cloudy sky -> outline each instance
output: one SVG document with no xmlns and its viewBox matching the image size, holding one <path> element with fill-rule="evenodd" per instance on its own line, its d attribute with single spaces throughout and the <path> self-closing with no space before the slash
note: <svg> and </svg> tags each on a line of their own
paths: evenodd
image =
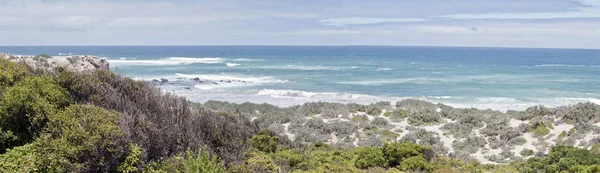
<svg viewBox="0 0 600 173">
<path fill-rule="evenodd" d="M 155 0 L 0 0 L 0 45 L 396 45 L 419 46 L 469 46 L 589 48 L 600 49 L 600 0 L 371 0 L 367 1 L 347 0 Z"/>
</svg>

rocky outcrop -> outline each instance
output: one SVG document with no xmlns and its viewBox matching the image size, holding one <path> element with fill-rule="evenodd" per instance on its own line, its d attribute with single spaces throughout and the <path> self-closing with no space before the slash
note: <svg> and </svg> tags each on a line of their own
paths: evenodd
<svg viewBox="0 0 600 173">
<path fill-rule="evenodd" d="M 109 70 L 109 63 L 105 60 L 95 56 L 80 55 L 64 56 L 53 56 L 43 55 L 31 56 L 11 55 L 0 53 L 0 58 L 5 58 L 15 62 L 22 63 L 34 68 L 47 70 L 51 71 L 58 67 L 63 67 L 67 69 L 67 70 L 79 72 L 99 69 L 102 70 Z"/>
</svg>

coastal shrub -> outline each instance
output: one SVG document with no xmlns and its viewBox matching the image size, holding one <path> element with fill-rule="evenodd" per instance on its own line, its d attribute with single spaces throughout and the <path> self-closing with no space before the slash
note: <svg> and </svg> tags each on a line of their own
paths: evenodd
<svg viewBox="0 0 600 173">
<path fill-rule="evenodd" d="M 4 58 L 0 58 L 0 95 L 3 91 L 3 88 L 10 86 L 11 86 L 16 82 L 27 76 L 29 76 L 33 75 L 30 69 L 30 68 L 25 65 L 24 64 L 11 62 L 10 60 Z"/>
<path fill-rule="evenodd" d="M 522 120 L 529 120 L 536 117 L 540 117 L 549 115 L 553 114 L 553 111 L 550 109 L 540 105 L 538 105 L 536 106 L 530 107 L 516 116 L 517 119 Z"/>
<path fill-rule="evenodd" d="M 550 131 L 546 126 L 542 125 L 537 125 L 535 126 L 530 126 L 530 128 L 529 132 L 533 133 L 535 137 L 542 137 L 548 135 Z"/>
<path fill-rule="evenodd" d="M 517 138 L 513 138 L 508 141 L 507 144 L 511 146 L 519 146 L 524 144 L 528 141 L 525 138 L 521 137 L 515 137 Z"/>
<path fill-rule="evenodd" d="M 352 117 L 351 121 L 356 122 L 363 122 L 368 121 L 368 117 L 364 115 L 356 115 L 352 116 Z"/>
<path fill-rule="evenodd" d="M 26 145 L 14 147 L 7 150 L 5 154 L 0 154 L 0 172 L 34 172 L 40 170 L 39 165 L 36 164 L 38 157 L 43 157 L 36 153 L 33 148 L 33 144 L 26 144 Z"/>
<path fill-rule="evenodd" d="M 465 137 L 469 136 L 472 132 L 472 130 L 474 127 L 467 125 L 463 125 L 456 122 L 452 123 L 447 123 L 443 125 L 440 129 L 449 134 L 453 135 L 457 137 Z"/>
<path fill-rule="evenodd" d="M 351 122 L 347 121 L 335 121 L 333 122 L 332 122 L 328 125 L 333 132 L 337 135 L 341 137 L 347 137 L 352 134 L 356 131 L 358 130 L 358 126 Z"/>
<path fill-rule="evenodd" d="M 401 161 L 400 165 L 397 168 L 401 170 L 410 171 L 416 171 L 429 172 L 433 171 L 434 167 L 434 166 L 427 162 L 428 161 L 424 159 L 423 156 L 414 156 L 405 159 Z"/>
<path fill-rule="evenodd" d="M 54 83 L 51 78 L 43 77 L 37 77 L 29 76 L 15 82 L 13 86 L 8 87 L 1 96 L 0 101 L 0 134 L 5 137 L 0 138 L 0 153 L 9 148 L 22 145 L 31 141 L 44 127 L 49 116 L 68 105 L 70 101 L 65 91 Z"/>
<path fill-rule="evenodd" d="M 369 136 L 361 138 L 358 143 L 359 146 L 370 147 L 376 147 L 380 146 L 384 143 L 384 139 L 379 137 L 375 135 L 369 135 Z"/>
<path fill-rule="evenodd" d="M 481 137 L 470 137 L 460 141 L 462 140 L 455 140 L 452 144 L 453 149 L 457 152 L 462 152 L 472 154 L 477 152 L 480 148 L 484 147 L 487 143 L 485 139 Z"/>
<path fill-rule="evenodd" d="M 568 120 L 577 123 L 596 123 L 600 121 L 600 105 L 595 104 L 590 102 L 587 102 L 583 103 L 579 103 L 575 105 L 569 106 L 560 106 L 556 112 L 556 116 L 566 121 Z"/>
<path fill-rule="evenodd" d="M 346 104 L 346 106 L 349 112 L 353 113 L 360 112 L 366 112 L 367 110 L 367 106 L 354 103 L 350 103 Z"/>
<path fill-rule="evenodd" d="M 399 143 L 395 142 L 393 143 L 385 143 L 382 148 L 382 151 L 386 160 L 388 161 L 388 167 L 395 167 L 399 165 L 402 161 L 411 157 L 417 157 L 419 156 L 425 159 L 423 160 L 429 161 L 433 158 L 434 154 L 432 150 L 428 147 L 422 146 L 412 143 L 408 142 L 403 142 Z"/>
<path fill-rule="evenodd" d="M 391 114 L 389 118 L 390 121 L 393 122 L 399 122 L 403 121 L 408 117 L 408 113 L 405 111 L 401 109 L 397 110 L 394 110 Z"/>
<path fill-rule="evenodd" d="M 77 172 L 81 171 L 86 172 L 112 172 L 117 170 L 121 160 L 127 155 L 128 149 L 125 139 L 121 130 L 118 126 L 118 122 L 122 117 L 119 113 L 88 105 L 75 105 L 69 107 L 53 116 L 49 116 L 47 127 L 43 134 L 33 143 L 34 151 L 42 157 L 37 157 L 36 163 L 43 172 Z"/>
<path fill-rule="evenodd" d="M 329 118 L 336 118 L 340 115 L 344 115 L 349 114 L 349 112 L 347 108 L 344 104 L 336 103 L 328 103 L 323 107 L 321 111 L 322 117 Z"/>
<path fill-rule="evenodd" d="M 142 152 L 138 146 L 134 144 L 129 144 L 129 151 L 123 162 L 118 166 L 117 171 L 120 172 L 127 172 L 125 173 L 133 172 L 137 172 L 140 168 L 142 163 L 141 162 Z"/>
<path fill-rule="evenodd" d="M 406 100 L 398 101 L 396 104 L 396 108 L 399 109 L 410 110 L 408 111 L 418 112 L 424 110 L 431 110 L 436 111 L 434 110 L 438 107 L 434 104 L 426 101 L 414 99 L 404 99 Z"/>
<path fill-rule="evenodd" d="M 529 128 L 529 125 L 526 123 L 522 123 L 518 125 L 517 130 L 522 133 L 524 133 L 528 132 Z"/>
<path fill-rule="evenodd" d="M 527 149 L 523 149 L 520 153 L 520 155 L 521 155 L 525 157 L 530 156 L 534 154 L 534 151 L 532 150 Z"/>
<path fill-rule="evenodd" d="M 379 130 L 379 135 L 378 137 L 382 139 L 384 141 L 391 142 L 395 142 L 396 140 L 399 136 L 400 135 L 396 133 L 389 130 L 381 130 L 380 132 Z"/>
<path fill-rule="evenodd" d="M 219 173 L 223 173 L 227 172 L 224 168 L 223 164 L 216 157 L 212 156 L 207 152 L 200 151 L 199 153 L 196 153 L 191 150 L 187 150 L 184 154 L 179 154 L 175 156 L 169 158 L 159 163 L 151 164 L 145 168 L 144 172 L 168 173 L 173 172 L 192 172 Z"/>
<path fill-rule="evenodd" d="M 66 89 L 73 102 L 81 104 L 91 104 L 105 109 L 118 111 L 124 114 L 121 126 L 128 140 L 139 146 L 144 153 L 143 162 L 147 163 L 170 157 L 178 153 L 184 153 L 187 148 L 196 149 L 206 146 L 227 164 L 244 157 L 246 150 L 251 147 L 248 141 L 258 130 L 258 126 L 250 122 L 249 118 L 239 113 L 240 106 L 234 104 L 213 102 L 207 102 L 207 108 L 202 104 L 191 103 L 184 98 L 165 93 L 153 87 L 148 83 L 121 76 L 108 71 L 101 70 L 78 73 L 67 71 L 63 69 L 57 69 L 54 78 L 57 84 Z M 210 105 L 223 107 L 223 110 L 213 110 Z M 225 112 L 232 116 L 222 116 L 216 112 Z M 261 106 L 256 106 L 262 111 L 266 113 Z M 267 105 L 264 109 L 269 109 Z"/>
<path fill-rule="evenodd" d="M 277 146 L 279 142 L 279 137 L 274 134 L 273 132 L 266 130 L 262 130 L 255 135 L 251 138 L 252 144 L 252 146 L 260 151 L 267 153 L 271 153 L 276 151 L 277 150 Z"/>
<path fill-rule="evenodd" d="M 600 155 L 592 153 L 588 150 L 582 149 L 576 147 L 566 146 L 556 146 L 551 149 L 549 154 L 545 157 L 541 158 L 537 158 L 535 157 L 528 160 L 526 165 L 524 165 L 522 172 L 559 172 L 564 171 L 569 172 L 573 172 L 573 170 L 582 168 L 581 166 L 587 167 L 595 165 L 600 164 Z"/>
<path fill-rule="evenodd" d="M 382 115 L 385 117 L 390 117 L 392 114 L 392 112 L 388 112 L 390 111 L 386 112 Z"/>
<path fill-rule="evenodd" d="M 515 129 L 511 127 L 510 127 L 500 133 L 499 138 L 501 141 L 506 142 L 510 141 L 523 135 L 521 133 Z"/>
<path fill-rule="evenodd" d="M 385 118 L 380 117 L 376 117 L 369 123 L 372 125 L 376 127 L 383 128 L 389 125 L 388 119 L 387 121 Z"/>
<path fill-rule="evenodd" d="M 378 116 L 382 113 L 382 110 L 378 107 L 374 106 L 370 106 L 367 108 L 367 112 L 365 112 L 369 115 Z"/>
<path fill-rule="evenodd" d="M 321 113 L 321 110 L 323 106 L 323 102 L 309 102 L 304 104 L 299 108 L 299 112 L 304 115 L 309 116 L 311 116 L 316 115 Z"/>
<path fill-rule="evenodd" d="M 493 136 L 498 135 L 503 131 L 507 130 L 509 126 L 509 119 L 507 118 L 492 118 L 486 123 L 486 127 L 480 130 L 480 133 L 483 134 L 490 136 Z"/>
<path fill-rule="evenodd" d="M 441 122 L 442 120 L 438 113 L 437 112 L 433 112 L 429 110 L 428 110 L 420 112 L 416 113 L 415 113 L 409 116 L 408 121 L 409 124 L 415 126 L 426 125 L 437 124 Z"/>
<path fill-rule="evenodd" d="M 488 137 L 488 139 L 489 145 L 491 149 L 497 149 L 502 147 L 505 146 L 506 142 L 505 144 L 506 141 L 502 141 L 495 136 L 492 136 Z"/>
<path fill-rule="evenodd" d="M 369 147 L 358 147 L 360 148 L 353 149 L 356 153 L 357 157 L 355 161 L 355 166 L 360 169 L 364 169 L 372 167 L 383 167 L 387 165 L 386 158 L 385 160 L 384 155 L 381 149 L 377 148 Z"/>
</svg>

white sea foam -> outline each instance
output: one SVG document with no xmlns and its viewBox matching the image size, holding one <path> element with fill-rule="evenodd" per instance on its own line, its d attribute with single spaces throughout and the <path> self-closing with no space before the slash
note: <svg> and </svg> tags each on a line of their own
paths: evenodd
<svg viewBox="0 0 600 173">
<path fill-rule="evenodd" d="M 547 107 L 556 107 L 566 105 L 570 105 L 582 102 L 592 102 L 600 105 L 600 99 L 594 98 L 571 98 L 567 97 L 547 98 L 521 99 L 502 97 L 468 97 L 444 96 L 397 97 L 377 96 L 362 94 L 327 92 L 314 92 L 294 90 L 276 90 L 272 89 L 252 90 L 229 90 L 234 87 L 240 84 L 226 84 L 222 85 L 214 85 L 196 86 L 196 88 L 205 90 L 199 94 L 198 91 L 182 90 L 178 92 L 188 92 L 182 94 L 193 101 L 202 102 L 210 100 L 228 101 L 238 103 L 248 102 L 261 103 L 267 103 L 283 107 L 303 104 L 307 102 L 314 102 L 323 101 L 328 102 L 368 104 L 383 101 L 389 101 L 394 104 L 398 101 L 409 99 L 418 99 L 428 101 L 434 103 L 442 103 L 457 108 L 472 108 L 497 110 L 504 112 L 508 110 L 524 110 L 529 107 L 537 105 L 543 105 Z M 258 78 L 265 81 L 273 80 L 278 81 L 272 78 Z M 213 89 L 223 88 L 227 90 L 213 90 Z M 261 85 L 259 84 L 247 84 L 250 85 Z"/>
<path fill-rule="evenodd" d="M 112 60 L 108 60 L 111 65 L 117 65 L 115 66 L 122 65 L 175 65 L 196 64 L 210 64 L 223 63 L 225 59 L 221 58 L 200 58 L 178 57 L 170 57 L 168 58 L 161 59 L 155 60 L 144 60 L 126 59 Z"/>
<path fill-rule="evenodd" d="M 228 61 L 241 62 L 255 62 L 264 61 L 264 59 L 258 59 L 242 58 L 238 58 L 236 59 L 231 59 Z"/>
<path fill-rule="evenodd" d="M 377 71 L 387 71 L 392 70 L 392 68 L 378 68 Z"/>
<path fill-rule="evenodd" d="M 226 80 L 234 80 L 245 81 L 255 83 L 282 83 L 289 82 L 286 80 L 282 80 L 276 79 L 273 77 L 255 77 L 242 75 L 224 74 L 219 75 L 211 74 L 188 74 L 176 73 L 175 76 L 180 77 L 193 79 L 191 78 L 198 78 L 201 80 L 209 80 L 213 81 Z"/>
<path fill-rule="evenodd" d="M 231 67 L 233 67 L 241 65 L 242 64 L 234 63 L 226 63 L 226 66 Z"/>
<path fill-rule="evenodd" d="M 581 65 L 565 64 L 542 64 L 540 65 L 534 65 L 537 67 L 588 67 L 588 65 Z"/>
<path fill-rule="evenodd" d="M 348 69 L 348 68 L 332 66 L 311 66 L 293 65 L 286 65 L 284 66 L 267 66 L 257 67 L 255 68 L 266 69 L 273 69 L 292 70 L 313 71 L 322 70 L 339 70 Z"/>
<path fill-rule="evenodd" d="M 340 84 L 363 85 L 374 85 L 372 86 L 391 84 L 429 84 L 452 83 L 468 83 L 491 84 L 500 84 L 515 83 L 530 82 L 534 81 L 539 82 L 557 82 L 566 83 L 564 82 L 575 83 L 582 81 L 578 79 L 561 76 L 543 75 L 538 75 L 496 74 L 491 75 L 466 75 L 458 76 L 436 77 L 412 77 L 404 78 L 386 79 L 364 80 L 359 80 L 336 82 Z"/>
<path fill-rule="evenodd" d="M 197 78 L 202 81 L 210 81 L 210 82 L 198 84 L 194 85 L 195 88 L 203 90 L 210 90 L 217 89 L 232 88 L 252 86 L 279 83 L 285 83 L 289 81 L 285 80 L 280 80 L 273 77 L 257 77 L 241 75 L 225 74 L 218 75 L 212 74 L 186 74 L 176 73 L 174 77 L 170 77 L 170 79 L 184 78 L 187 80 Z"/>
<path fill-rule="evenodd" d="M 120 60 L 134 60 L 138 58 L 130 57 L 119 57 Z"/>
</svg>

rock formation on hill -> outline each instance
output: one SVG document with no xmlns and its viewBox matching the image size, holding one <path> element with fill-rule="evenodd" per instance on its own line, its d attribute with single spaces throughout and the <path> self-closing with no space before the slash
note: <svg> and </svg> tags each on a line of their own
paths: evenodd
<svg viewBox="0 0 600 173">
<path fill-rule="evenodd" d="M 68 70 L 80 72 L 85 71 L 98 69 L 109 70 L 109 64 L 107 61 L 96 56 L 79 55 L 65 56 L 55 56 L 41 55 L 33 56 L 11 55 L 5 54 L 0 52 L 0 58 L 5 58 L 15 62 L 24 63 L 31 67 L 48 70 L 52 70 L 57 67 L 64 67 Z"/>
</svg>

